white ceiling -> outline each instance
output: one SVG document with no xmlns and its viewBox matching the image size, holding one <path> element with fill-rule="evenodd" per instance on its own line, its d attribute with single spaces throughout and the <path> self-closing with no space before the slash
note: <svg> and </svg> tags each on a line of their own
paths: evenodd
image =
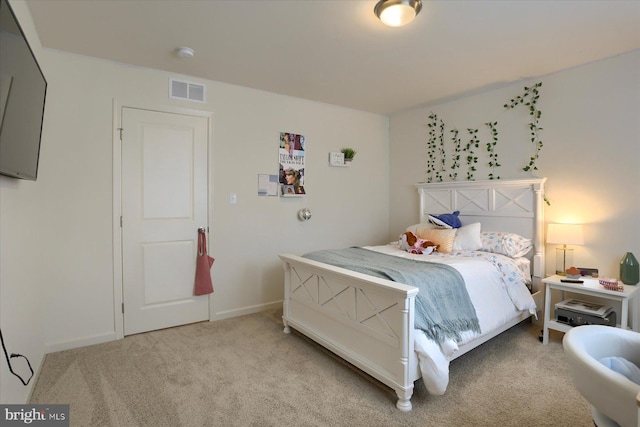
<svg viewBox="0 0 640 427">
<path fill-rule="evenodd" d="M 372 13 L 377 0 L 284 0 L 26 0 L 44 47 L 223 82 L 383 114 L 387 114 L 539 76 L 640 48 L 640 1 L 555 1 L 549 0 L 513 1 L 423 1 L 422 11 L 413 23 L 401 28 L 385 27 Z M 173 51 L 181 45 L 195 49 L 195 58 L 180 60 Z"/>
</svg>

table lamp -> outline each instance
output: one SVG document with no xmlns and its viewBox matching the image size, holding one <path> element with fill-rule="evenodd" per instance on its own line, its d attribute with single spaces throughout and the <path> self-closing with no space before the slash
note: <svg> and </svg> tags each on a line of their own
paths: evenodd
<svg viewBox="0 0 640 427">
<path fill-rule="evenodd" d="M 566 269 L 573 265 L 573 249 L 566 246 L 569 245 L 584 245 L 583 226 L 579 224 L 548 224 L 546 243 L 550 244 L 560 244 L 563 246 L 556 248 L 556 275 L 566 275 Z"/>
</svg>

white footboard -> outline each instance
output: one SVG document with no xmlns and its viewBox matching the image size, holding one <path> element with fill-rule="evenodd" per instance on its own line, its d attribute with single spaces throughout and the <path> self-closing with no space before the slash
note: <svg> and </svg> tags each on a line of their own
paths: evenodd
<svg viewBox="0 0 640 427">
<path fill-rule="evenodd" d="M 289 333 L 292 327 L 330 350 L 395 390 L 399 399 L 396 405 L 401 411 L 411 411 L 410 399 L 413 393 L 414 381 L 420 378 L 419 364 L 414 348 L 413 330 L 414 320 L 414 304 L 417 288 L 377 278 L 292 255 L 279 255 L 284 263 L 285 275 L 285 295 L 283 311 L 284 332 Z"/>
</svg>

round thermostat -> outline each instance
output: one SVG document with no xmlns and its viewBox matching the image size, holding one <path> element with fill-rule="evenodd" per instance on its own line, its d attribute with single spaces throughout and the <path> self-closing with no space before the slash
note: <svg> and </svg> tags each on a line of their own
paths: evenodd
<svg viewBox="0 0 640 427">
<path fill-rule="evenodd" d="M 306 221 L 310 219 L 312 215 L 311 211 L 307 208 L 303 208 L 298 211 L 298 218 L 302 221 Z"/>
</svg>

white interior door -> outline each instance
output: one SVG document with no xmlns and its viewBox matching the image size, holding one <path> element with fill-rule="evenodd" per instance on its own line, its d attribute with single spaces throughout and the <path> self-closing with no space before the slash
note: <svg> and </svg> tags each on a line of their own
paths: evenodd
<svg viewBox="0 0 640 427">
<path fill-rule="evenodd" d="M 122 108 L 122 233 L 124 324 L 125 335 L 190 323 L 209 319 L 209 296 L 194 296 L 194 286 L 198 228 L 207 226 L 208 211 L 207 192 L 208 123 L 207 118 L 129 108 Z"/>
</svg>

